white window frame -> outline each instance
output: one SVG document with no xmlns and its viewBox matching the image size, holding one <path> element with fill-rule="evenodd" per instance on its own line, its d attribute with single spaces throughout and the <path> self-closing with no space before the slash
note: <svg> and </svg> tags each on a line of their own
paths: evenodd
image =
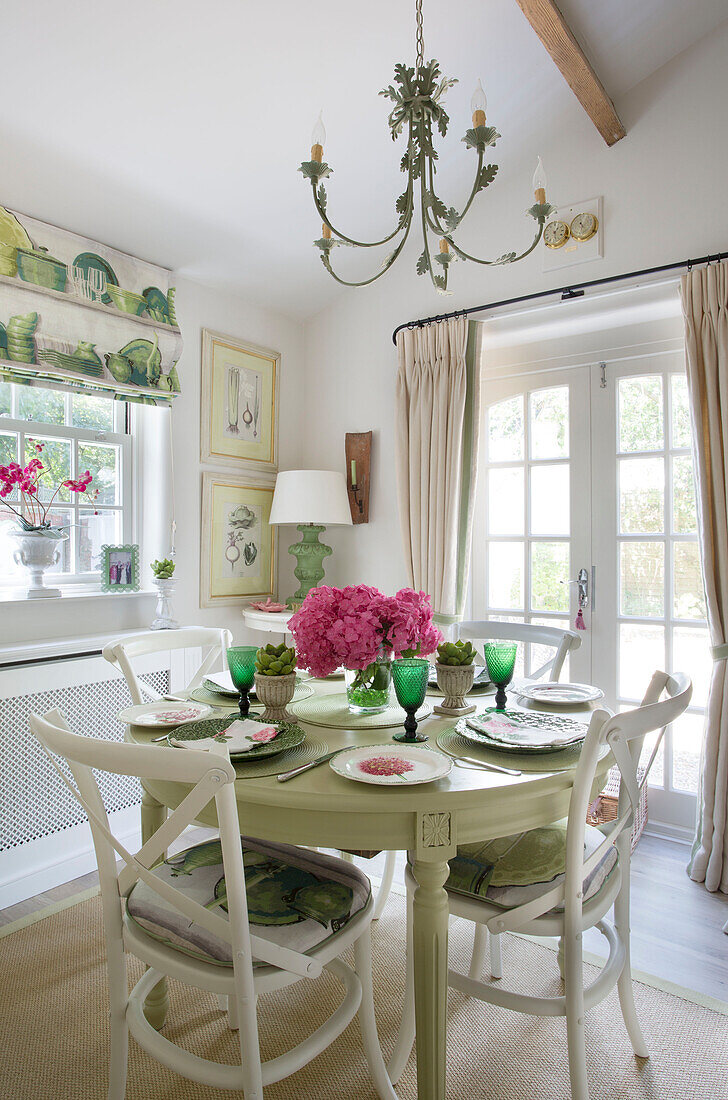
<svg viewBox="0 0 728 1100">
<path fill-rule="evenodd" d="M 122 515 L 120 543 L 133 543 L 136 526 L 135 499 L 133 474 L 134 460 L 134 420 L 129 406 L 124 402 L 113 401 L 113 430 L 79 428 L 64 424 L 53 424 L 38 420 L 22 419 L 12 416 L 0 415 L 0 431 L 19 435 L 19 463 L 24 455 L 26 437 L 60 440 L 71 443 L 71 478 L 79 477 L 78 448 L 82 443 L 100 443 L 118 446 L 120 459 L 119 480 L 119 503 L 115 505 L 97 505 L 102 512 L 113 511 Z M 94 571 L 53 574 L 53 583 L 60 587 L 81 585 L 90 587 L 99 586 L 102 572 L 98 569 Z M 71 501 L 58 501 L 58 506 L 71 511 L 72 523 L 77 523 L 79 512 L 94 506 L 80 494 L 71 494 Z M 17 576 L 0 572 L 0 592 L 18 588 L 22 583 Z M 64 419 L 70 422 L 72 393 L 64 393 Z M 17 412 L 18 383 L 11 387 L 12 400 L 11 411 Z M 0 522 L 13 518 L 7 509 L 1 508 Z M 78 542 L 74 539 L 72 560 L 77 560 Z"/>
</svg>

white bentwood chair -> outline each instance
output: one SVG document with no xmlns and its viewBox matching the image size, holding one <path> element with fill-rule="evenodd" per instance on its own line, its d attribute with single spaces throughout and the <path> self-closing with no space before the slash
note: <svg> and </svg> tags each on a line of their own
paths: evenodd
<svg viewBox="0 0 728 1100">
<path fill-rule="evenodd" d="M 198 687 L 208 673 L 225 664 L 227 649 L 233 644 L 230 630 L 195 626 L 181 628 L 171 631 L 149 631 L 110 642 L 102 650 L 103 657 L 123 673 L 134 704 L 160 700 L 162 696 L 152 687 L 139 679 L 133 664 L 136 659 L 156 653 L 185 649 L 202 649 L 203 660 L 187 686 L 187 690 Z"/>
<path fill-rule="evenodd" d="M 357 1013 L 372 1079 L 382 1100 L 396 1100 L 380 1051 L 373 1008 L 370 929 L 373 907 L 368 878 L 343 860 L 286 845 L 247 840 L 239 835 L 234 768 L 223 743 L 211 752 L 111 742 L 73 734 L 57 709 L 44 716 L 31 715 L 31 729 L 60 775 L 88 815 L 98 862 L 109 979 L 111 1038 L 109 1100 L 124 1100 L 129 1034 L 155 1059 L 188 1079 L 215 1087 L 242 1091 L 245 1100 L 262 1100 L 263 1088 L 294 1073 L 336 1040 Z M 164 975 L 228 998 L 236 1006 L 241 1062 L 239 1067 L 202 1058 L 169 1041 L 151 1026 L 144 1014 L 144 999 Z M 330 921 L 330 926 L 319 932 L 319 920 L 311 919 L 312 895 L 302 905 L 310 920 L 273 929 L 277 941 L 285 929 L 296 929 L 298 949 L 267 938 L 268 926 L 250 923 L 244 858 L 264 876 L 276 873 L 275 863 L 290 863 L 287 870 L 308 865 L 324 876 L 330 899 L 342 899 L 342 883 L 353 883 L 351 915 Z M 257 995 L 320 976 L 325 969 L 343 985 L 346 995 L 334 1013 L 305 1040 L 278 1057 L 262 1062 L 258 1041 Z M 112 834 L 93 770 L 188 784 L 191 790 L 163 824 L 133 855 Z M 199 845 L 164 862 L 165 850 L 212 800 L 216 805 L 222 878 L 211 864 L 210 843 Z M 128 993 L 126 953 L 134 955 L 150 968 Z M 312 945 L 304 949 L 300 936 L 305 925 L 313 926 Z M 353 945 L 355 968 L 343 963 L 341 954 Z M 52 753 L 66 760 L 73 782 L 57 763 Z M 319 919 L 328 903 L 320 903 Z M 117 854 L 125 866 L 117 868 Z"/>
<path fill-rule="evenodd" d="M 462 621 L 457 627 L 459 639 L 481 644 L 489 640 L 517 641 L 532 645 L 546 646 L 554 649 L 554 655 L 529 675 L 529 679 L 539 679 L 549 673 L 553 681 L 559 681 L 567 655 L 580 647 L 582 638 L 577 631 L 556 627 L 488 620 Z M 489 934 L 484 925 L 476 926 L 471 967 L 471 973 L 481 974 L 489 944 L 490 948 L 490 969 L 492 978 L 502 978 L 502 958 L 500 940 L 496 933 Z"/>
<path fill-rule="evenodd" d="M 543 829 L 480 846 L 469 845 L 458 850 L 458 857 L 479 862 L 481 874 L 473 873 L 472 882 L 485 878 L 487 890 L 479 886 L 471 892 L 455 892 L 452 871 L 447 884 L 450 914 L 464 918 L 499 935 L 507 931 L 561 939 L 559 962 L 566 994 L 550 998 L 525 995 L 482 982 L 472 966 L 468 975 L 449 970 L 448 985 L 480 1000 L 532 1015 L 566 1016 L 572 1100 L 589 1100 L 584 1029 L 584 1012 L 598 1005 L 616 984 L 623 1018 L 635 1054 L 642 1058 L 650 1057 L 635 1010 L 630 961 L 630 882 L 631 824 L 666 727 L 687 709 L 693 689 L 689 678 L 683 673 L 667 674 L 659 671 L 654 674 L 640 707 L 613 716 L 603 709 L 593 712 L 576 771 L 565 831 L 564 871 L 546 882 L 528 881 L 527 868 L 519 867 L 518 886 L 501 885 L 497 890 L 487 884 L 489 869 L 521 840 L 535 837 Z M 621 775 L 617 818 L 597 828 L 585 825 L 598 763 L 605 748 L 610 749 Z M 395 1084 L 403 1069 L 414 1038 L 414 1000 L 411 954 L 408 948 L 407 989 L 402 1028 L 388 1069 Z M 582 933 L 595 926 L 607 941 L 610 956 L 594 981 L 585 989 L 583 976 Z M 652 731 L 659 731 L 644 774 L 637 772 L 645 736 Z M 409 909 L 417 883 L 408 865 L 406 877 Z M 614 904 L 614 923 L 605 917 Z"/>
<path fill-rule="evenodd" d="M 518 641 L 533 645 L 541 645 L 555 648 L 554 656 L 529 675 L 529 679 L 539 679 L 549 671 L 553 680 L 559 680 L 561 675 L 566 656 L 580 647 L 581 637 L 579 632 L 559 627 L 553 627 L 522 623 L 514 623 L 491 620 L 462 621 L 456 628 L 459 639 L 482 643 L 487 640 Z"/>
</svg>

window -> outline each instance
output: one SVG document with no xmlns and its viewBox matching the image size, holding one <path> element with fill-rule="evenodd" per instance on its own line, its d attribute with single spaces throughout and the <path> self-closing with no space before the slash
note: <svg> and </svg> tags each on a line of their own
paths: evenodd
<svg viewBox="0 0 728 1100">
<path fill-rule="evenodd" d="M 95 583 L 99 580 L 102 544 L 127 542 L 132 540 L 131 444 L 128 426 L 128 405 L 89 394 L 68 393 L 0 381 L 0 464 L 16 461 L 23 464 L 35 454 L 32 440 L 44 443 L 42 459 L 48 473 L 46 488 L 39 494 L 44 502 L 49 502 L 55 485 L 89 470 L 93 478 L 92 486 L 100 491 L 92 504 L 84 496 L 62 489 L 56 497 L 49 518 L 53 524 L 68 527 L 69 539 L 61 544 L 61 560 L 50 570 L 61 583 Z M 23 583 L 23 569 L 12 562 L 13 541 L 7 537 L 7 524 L 0 525 L 0 586 L 17 586 Z M 6 521 L 10 514 L 2 508 L 0 520 Z"/>
</svg>

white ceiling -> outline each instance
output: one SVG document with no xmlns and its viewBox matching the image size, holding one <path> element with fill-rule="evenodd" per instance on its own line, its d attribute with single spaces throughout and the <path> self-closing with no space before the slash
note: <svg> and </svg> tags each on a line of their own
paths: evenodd
<svg viewBox="0 0 728 1100">
<path fill-rule="evenodd" d="M 401 187 L 399 156 L 388 135 L 385 102 L 375 93 L 390 81 L 395 62 L 413 57 L 413 0 L 267 0 L 129 0 L 105 5 L 96 0 L 18 0 L 3 4 L 3 94 L 0 98 L 0 202 L 112 244 L 206 283 L 223 284 L 294 316 L 306 316 L 325 306 L 339 290 L 321 266 L 311 242 L 320 233 L 308 186 L 295 169 L 309 154 L 311 126 L 322 106 L 328 133 L 326 156 L 336 171 L 330 182 L 330 211 L 352 235 L 382 234 L 393 220 L 393 202 Z M 499 159 L 536 156 L 538 119 L 544 109 L 588 130 L 569 91 L 514 0 L 425 0 L 425 51 L 461 82 L 447 95 L 451 124 L 443 183 L 468 181 L 473 166 L 459 140 L 468 123 L 470 94 L 481 76 L 489 98 L 488 114 L 504 135 Z M 617 98 L 726 19 L 726 0 L 561 0 L 564 13 L 591 58 L 609 94 Z"/>
</svg>

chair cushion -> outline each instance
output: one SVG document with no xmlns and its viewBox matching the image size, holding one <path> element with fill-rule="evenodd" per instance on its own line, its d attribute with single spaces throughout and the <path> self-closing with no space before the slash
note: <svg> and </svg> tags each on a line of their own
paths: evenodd
<svg viewBox="0 0 728 1100">
<path fill-rule="evenodd" d="M 563 882 L 565 877 L 567 818 L 551 825 L 504 838 L 458 847 L 457 855 L 450 862 L 450 873 L 446 886 L 447 890 L 474 897 L 479 897 L 504 908 L 512 908 L 530 901 Z M 585 880 L 583 886 L 585 901 L 594 896 L 602 887 L 617 863 L 617 851 L 611 847 Z M 587 826 L 585 834 L 585 858 L 592 854 L 604 840 L 604 834 L 592 826 Z"/>
<path fill-rule="evenodd" d="M 250 925 L 253 934 L 302 953 L 309 952 L 335 935 L 367 904 L 371 891 L 369 879 L 355 866 L 338 858 L 288 845 L 241 837 Z M 153 938 L 192 957 L 224 966 L 232 966 L 231 946 L 182 914 L 144 882 L 138 881 L 128 896 L 126 906 L 127 916 Z M 216 839 L 175 854 L 154 868 L 154 874 L 224 918 L 228 914 L 220 840 Z"/>
</svg>

